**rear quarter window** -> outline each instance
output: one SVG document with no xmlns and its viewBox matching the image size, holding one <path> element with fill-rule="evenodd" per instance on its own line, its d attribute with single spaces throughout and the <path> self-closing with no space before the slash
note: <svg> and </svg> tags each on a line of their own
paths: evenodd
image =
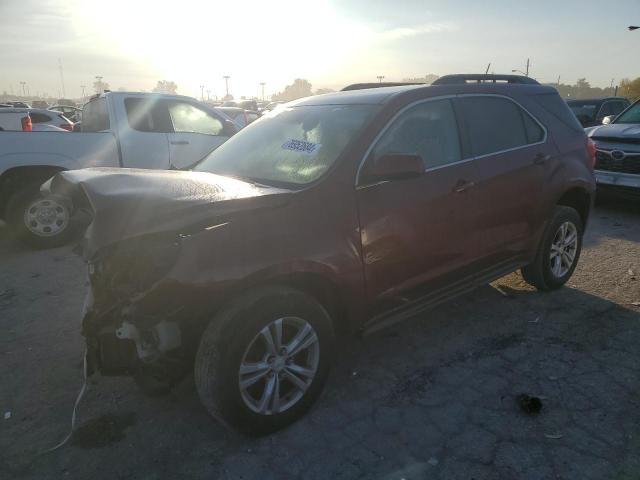
<svg viewBox="0 0 640 480">
<path fill-rule="evenodd" d="M 531 95 L 530 98 L 539 105 L 546 111 L 566 126 L 577 132 L 584 132 L 583 128 L 567 104 L 561 98 L 557 93 L 548 93 L 544 94 Z"/>
<path fill-rule="evenodd" d="M 33 124 L 34 123 L 46 123 L 51 121 L 52 117 L 49 116 L 44 114 L 35 112 L 31 112 L 30 115 Z"/>
</svg>

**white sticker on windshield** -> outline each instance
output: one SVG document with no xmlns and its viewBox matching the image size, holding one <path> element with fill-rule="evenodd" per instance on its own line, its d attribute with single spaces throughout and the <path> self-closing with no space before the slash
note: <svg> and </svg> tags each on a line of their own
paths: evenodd
<svg viewBox="0 0 640 480">
<path fill-rule="evenodd" d="M 282 144 L 282 148 L 286 150 L 290 150 L 308 155 L 314 154 L 322 145 L 306 141 L 300 140 L 291 139 Z"/>
</svg>

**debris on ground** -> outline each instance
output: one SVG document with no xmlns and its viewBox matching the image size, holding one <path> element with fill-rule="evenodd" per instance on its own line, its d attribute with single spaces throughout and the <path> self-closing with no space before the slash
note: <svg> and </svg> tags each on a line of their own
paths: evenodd
<svg viewBox="0 0 640 480">
<path fill-rule="evenodd" d="M 628 273 L 631 278 L 631 280 L 636 280 L 635 272 L 630 268 L 628 269 Z"/>
<path fill-rule="evenodd" d="M 10 419 L 12 415 L 11 411 L 6 411 L 4 414 L 4 419 L 6 420 Z"/>
<path fill-rule="evenodd" d="M 521 394 L 516 397 L 516 401 L 520 407 L 525 413 L 530 414 L 536 414 L 540 412 L 542 408 L 542 401 L 539 397 L 533 396 L 526 394 Z"/>
<path fill-rule="evenodd" d="M 426 462 L 433 466 L 437 466 L 439 462 L 436 458 L 432 457 Z"/>
<path fill-rule="evenodd" d="M 74 432 L 70 444 L 76 446 L 83 448 L 101 448 L 120 441 L 125 438 L 125 429 L 135 424 L 136 420 L 136 415 L 132 413 L 118 414 L 106 414 L 87 422 L 81 426 Z"/>
<path fill-rule="evenodd" d="M 559 439 L 563 438 L 564 435 L 557 433 L 559 434 L 546 434 L 545 432 L 544 436 L 545 438 L 552 439 Z"/>
</svg>

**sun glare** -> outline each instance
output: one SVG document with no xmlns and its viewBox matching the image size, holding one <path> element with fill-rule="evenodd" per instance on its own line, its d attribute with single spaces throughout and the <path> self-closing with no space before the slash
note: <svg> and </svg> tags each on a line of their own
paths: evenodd
<svg viewBox="0 0 640 480">
<path fill-rule="evenodd" d="M 159 2 L 114 0 L 106 7 L 101 0 L 80 1 L 73 10 L 74 24 L 79 34 L 93 36 L 101 46 L 112 51 L 114 55 L 125 55 L 145 64 L 160 76 L 177 82 L 181 90 L 197 90 L 203 81 L 217 82 L 217 94 L 222 93 L 223 75 L 232 75 L 231 84 L 239 94 L 251 95 L 256 93 L 260 80 L 274 86 L 289 83 L 296 77 L 312 77 L 336 70 L 363 44 L 371 34 L 364 26 L 341 17 L 329 2 L 322 0 L 314 2 L 312 9 L 306 2 L 290 0 L 271 2 L 244 0 L 233 2 L 203 2 L 188 0 L 169 5 Z"/>
</svg>

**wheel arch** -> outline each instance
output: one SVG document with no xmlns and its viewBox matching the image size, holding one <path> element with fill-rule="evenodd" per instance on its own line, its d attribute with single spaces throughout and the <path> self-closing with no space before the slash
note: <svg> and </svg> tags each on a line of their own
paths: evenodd
<svg viewBox="0 0 640 480">
<path fill-rule="evenodd" d="M 583 223 L 583 227 L 586 227 L 593 200 L 592 195 L 588 190 L 582 187 L 576 186 L 569 189 L 562 194 L 557 201 L 556 205 L 568 206 L 575 209 L 579 214 Z"/>
<path fill-rule="evenodd" d="M 11 196 L 23 186 L 27 184 L 39 182 L 43 183 L 50 178 L 61 171 L 66 169 L 62 167 L 49 165 L 34 165 L 32 166 L 20 166 L 9 168 L 0 175 L 0 218 L 6 218 L 6 206 Z"/>
</svg>

